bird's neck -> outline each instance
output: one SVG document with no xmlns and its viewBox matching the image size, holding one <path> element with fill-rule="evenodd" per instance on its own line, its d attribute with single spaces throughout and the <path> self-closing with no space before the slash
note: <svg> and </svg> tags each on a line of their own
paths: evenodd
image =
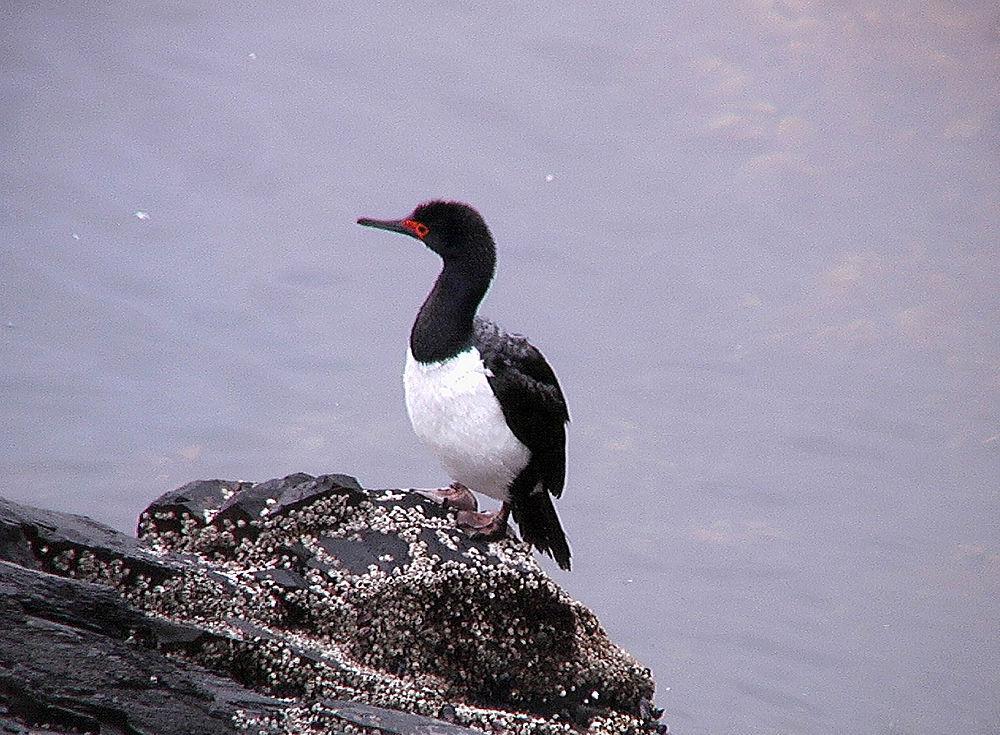
<svg viewBox="0 0 1000 735">
<path fill-rule="evenodd" d="M 420 309 L 410 334 L 410 348 L 415 360 L 425 363 L 442 361 L 460 353 L 472 344 L 475 314 L 492 280 L 494 269 L 493 258 L 474 260 L 447 260 L 432 289 Z"/>
</svg>

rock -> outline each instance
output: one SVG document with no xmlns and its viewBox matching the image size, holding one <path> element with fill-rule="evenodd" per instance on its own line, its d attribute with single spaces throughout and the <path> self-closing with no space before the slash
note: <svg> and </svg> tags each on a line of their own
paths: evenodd
<svg viewBox="0 0 1000 735">
<path fill-rule="evenodd" d="M 335 716 L 345 722 L 368 728 L 376 728 L 387 735 L 409 735 L 413 733 L 424 733 L 436 735 L 442 724 L 440 720 L 402 712 L 388 712 L 384 709 L 354 702 L 331 700 L 321 702 L 322 711 Z M 458 727 L 452 727 L 448 731 L 454 735 L 481 735 L 480 731 Z"/>
<path fill-rule="evenodd" d="M 0 501 L 0 558 L 11 561 L 3 569 L 19 570 L 7 606 L 14 617 L 35 617 L 105 641 L 109 656 L 124 656 L 113 646 L 122 646 L 148 665 L 174 666 L 169 678 L 187 676 L 211 719 L 203 731 L 305 732 L 310 730 L 403 733 L 557 733 L 589 728 L 592 733 L 658 732 L 650 673 L 609 640 L 593 613 L 564 593 L 537 565 L 528 547 L 513 539 L 491 542 L 472 539 L 456 529 L 454 515 L 414 492 L 365 490 L 345 475 L 308 476 L 302 473 L 257 484 L 216 480 L 191 483 L 162 496 L 140 516 L 138 542 L 83 518 L 32 509 Z M 113 684 L 88 673 L 95 683 L 76 685 L 114 700 Z M 52 664 L 87 672 L 68 649 Z M 22 658 L 10 666 L 32 667 L 29 647 L 12 647 Z M 93 718 L 94 708 L 85 703 L 69 711 Z M 61 595 L 38 578 L 69 585 Z M 167 718 L 180 723 L 197 715 L 178 712 Z M 137 732 L 162 731 L 135 719 Z M 90 665 L 109 669 L 103 655 Z M 134 667 L 123 670 L 125 681 L 136 675 Z M 63 693 L 52 701 L 73 702 Z"/>
<path fill-rule="evenodd" d="M 0 681 L 0 699 L 6 706 L 5 716 L 26 725 L 41 725 L 54 732 L 97 732 L 102 731 L 171 734 L 203 733 L 207 735 L 240 732 L 232 717 L 240 711 L 262 721 L 286 709 L 288 705 L 188 663 L 171 661 L 162 651 L 188 647 L 210 632 L 148 616 L 127 605 L 115 591 L 105 586 L 55 576 L 6 562 L 0 562 Z M 39 732 L 35 726 L 24 732 Z"/>
</svg>

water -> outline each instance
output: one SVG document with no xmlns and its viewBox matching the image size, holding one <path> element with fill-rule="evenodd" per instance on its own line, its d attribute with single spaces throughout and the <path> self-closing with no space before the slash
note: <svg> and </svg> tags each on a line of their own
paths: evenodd
<svg viewBox="0 0 1000 735">
<path fill-rule="evenodd" d="M 439 265 L 415 242 L 357 228 L 356 216 L 401 216 L 423 199 L 440 195 L 474 202 L 491 223 L 500 248 L 500 273 L 483 312 L 538 343 L 560 374 L 571 408 L 570 481 L 559 509 L 573 545 L 575 570 L 552 575 L 597 611 L 614 637 L 654 669 L 667 720 L 676 733 L 1000 733 L 1000 618 L 998 298 L 997 11 L 991 4 L 828 5 L 788 0 L 722 7 L 645 4 L 564 11 L 535 4 L 342 7 L 177 4 L 10 4 L 0 11 L 0 185 L 0 393 L 2 494 L 42 506 L 85 513 L 127 531 L 150 498 L 191 478 L 263 479 L 295 471 L 352 473 L 368 486 L 435 485 L 444 478 L 406 425 L 400 378 L 408 326 Z"/>
</svg>

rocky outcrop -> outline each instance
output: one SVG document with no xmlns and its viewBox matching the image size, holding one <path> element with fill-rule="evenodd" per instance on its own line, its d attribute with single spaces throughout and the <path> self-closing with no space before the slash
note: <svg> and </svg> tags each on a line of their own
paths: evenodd
<svg viewBox="0 0 1000 735">
<path fill-rule="evenodd" d="M 240 711 L 261 720 L 276 716 L 288 707 L 284 702 L 249 690 L 231 680 L 171 658 L 167 653 L 181 650 L 205 633 L 201 630 L 143 614 L 127 605 L 117 593 L 102 585 L 62 578 L 6 562 L 0 562 L 0 698 L 7 708 L 0 711 L 0 732 L 107 732 L 220 735 L 238 731 L 232 717 Z M 32 729 L 17 727 L 17 720 Z"/>
<path fill-rule="evenodd" d="M 473 540 L 455 528 L 454 515 L 415 492 L 363 490 L 352 477 L 294 475 L 257 484 L 214 480 L 191 483 L 159 498 L 140 517 L 138 540 L 86 519 L 0 502 L 0 617 L 11 622 L 0 632 L 0 693 L 12 719 L 87 732 L 197 733 L 258 732 L 475 733 L 662 732 L 651 702 L 653 683 L 648 672 L 608 639 L 593 613 L 566 595 L 537 565 L 527 547 L 513 539 L 491 542 Z"/>
</svg>

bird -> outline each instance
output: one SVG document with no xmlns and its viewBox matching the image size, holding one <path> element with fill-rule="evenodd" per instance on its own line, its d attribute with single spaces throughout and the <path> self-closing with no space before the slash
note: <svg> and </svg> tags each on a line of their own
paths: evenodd
<svg viewBox="0 0 1000 735">
<path fill-rule="evenodd" d="M 506 535 L 511 514 L 525 542 L 553 558 L 562 569 L 571 569 L 571 551 L 552 499 L 561 497 L 566 480 L 566 426 L 570 420 L 566 401 L 554 371 L 540 351 L 521 335 L 511 334 L 476 313 L 494 277 L 496 265 L 496 245 L 484 218 L 470 205 L 456 201 L 434 200 L 420 204 L 404 219 L 358 218 L 358 225 L 399 233 L 418 240 L 442 259 L 442 269 L 419 310 L 410 332 L 403 379 L 407 412 L 416 435 L 438 459 L 455 483 L 438 495 L 458 507 L 457 522 L 473 535 L 496 539 Z M 496 513 L 479 513 L 471 489 L 502 502 Z"/>
</svg>

